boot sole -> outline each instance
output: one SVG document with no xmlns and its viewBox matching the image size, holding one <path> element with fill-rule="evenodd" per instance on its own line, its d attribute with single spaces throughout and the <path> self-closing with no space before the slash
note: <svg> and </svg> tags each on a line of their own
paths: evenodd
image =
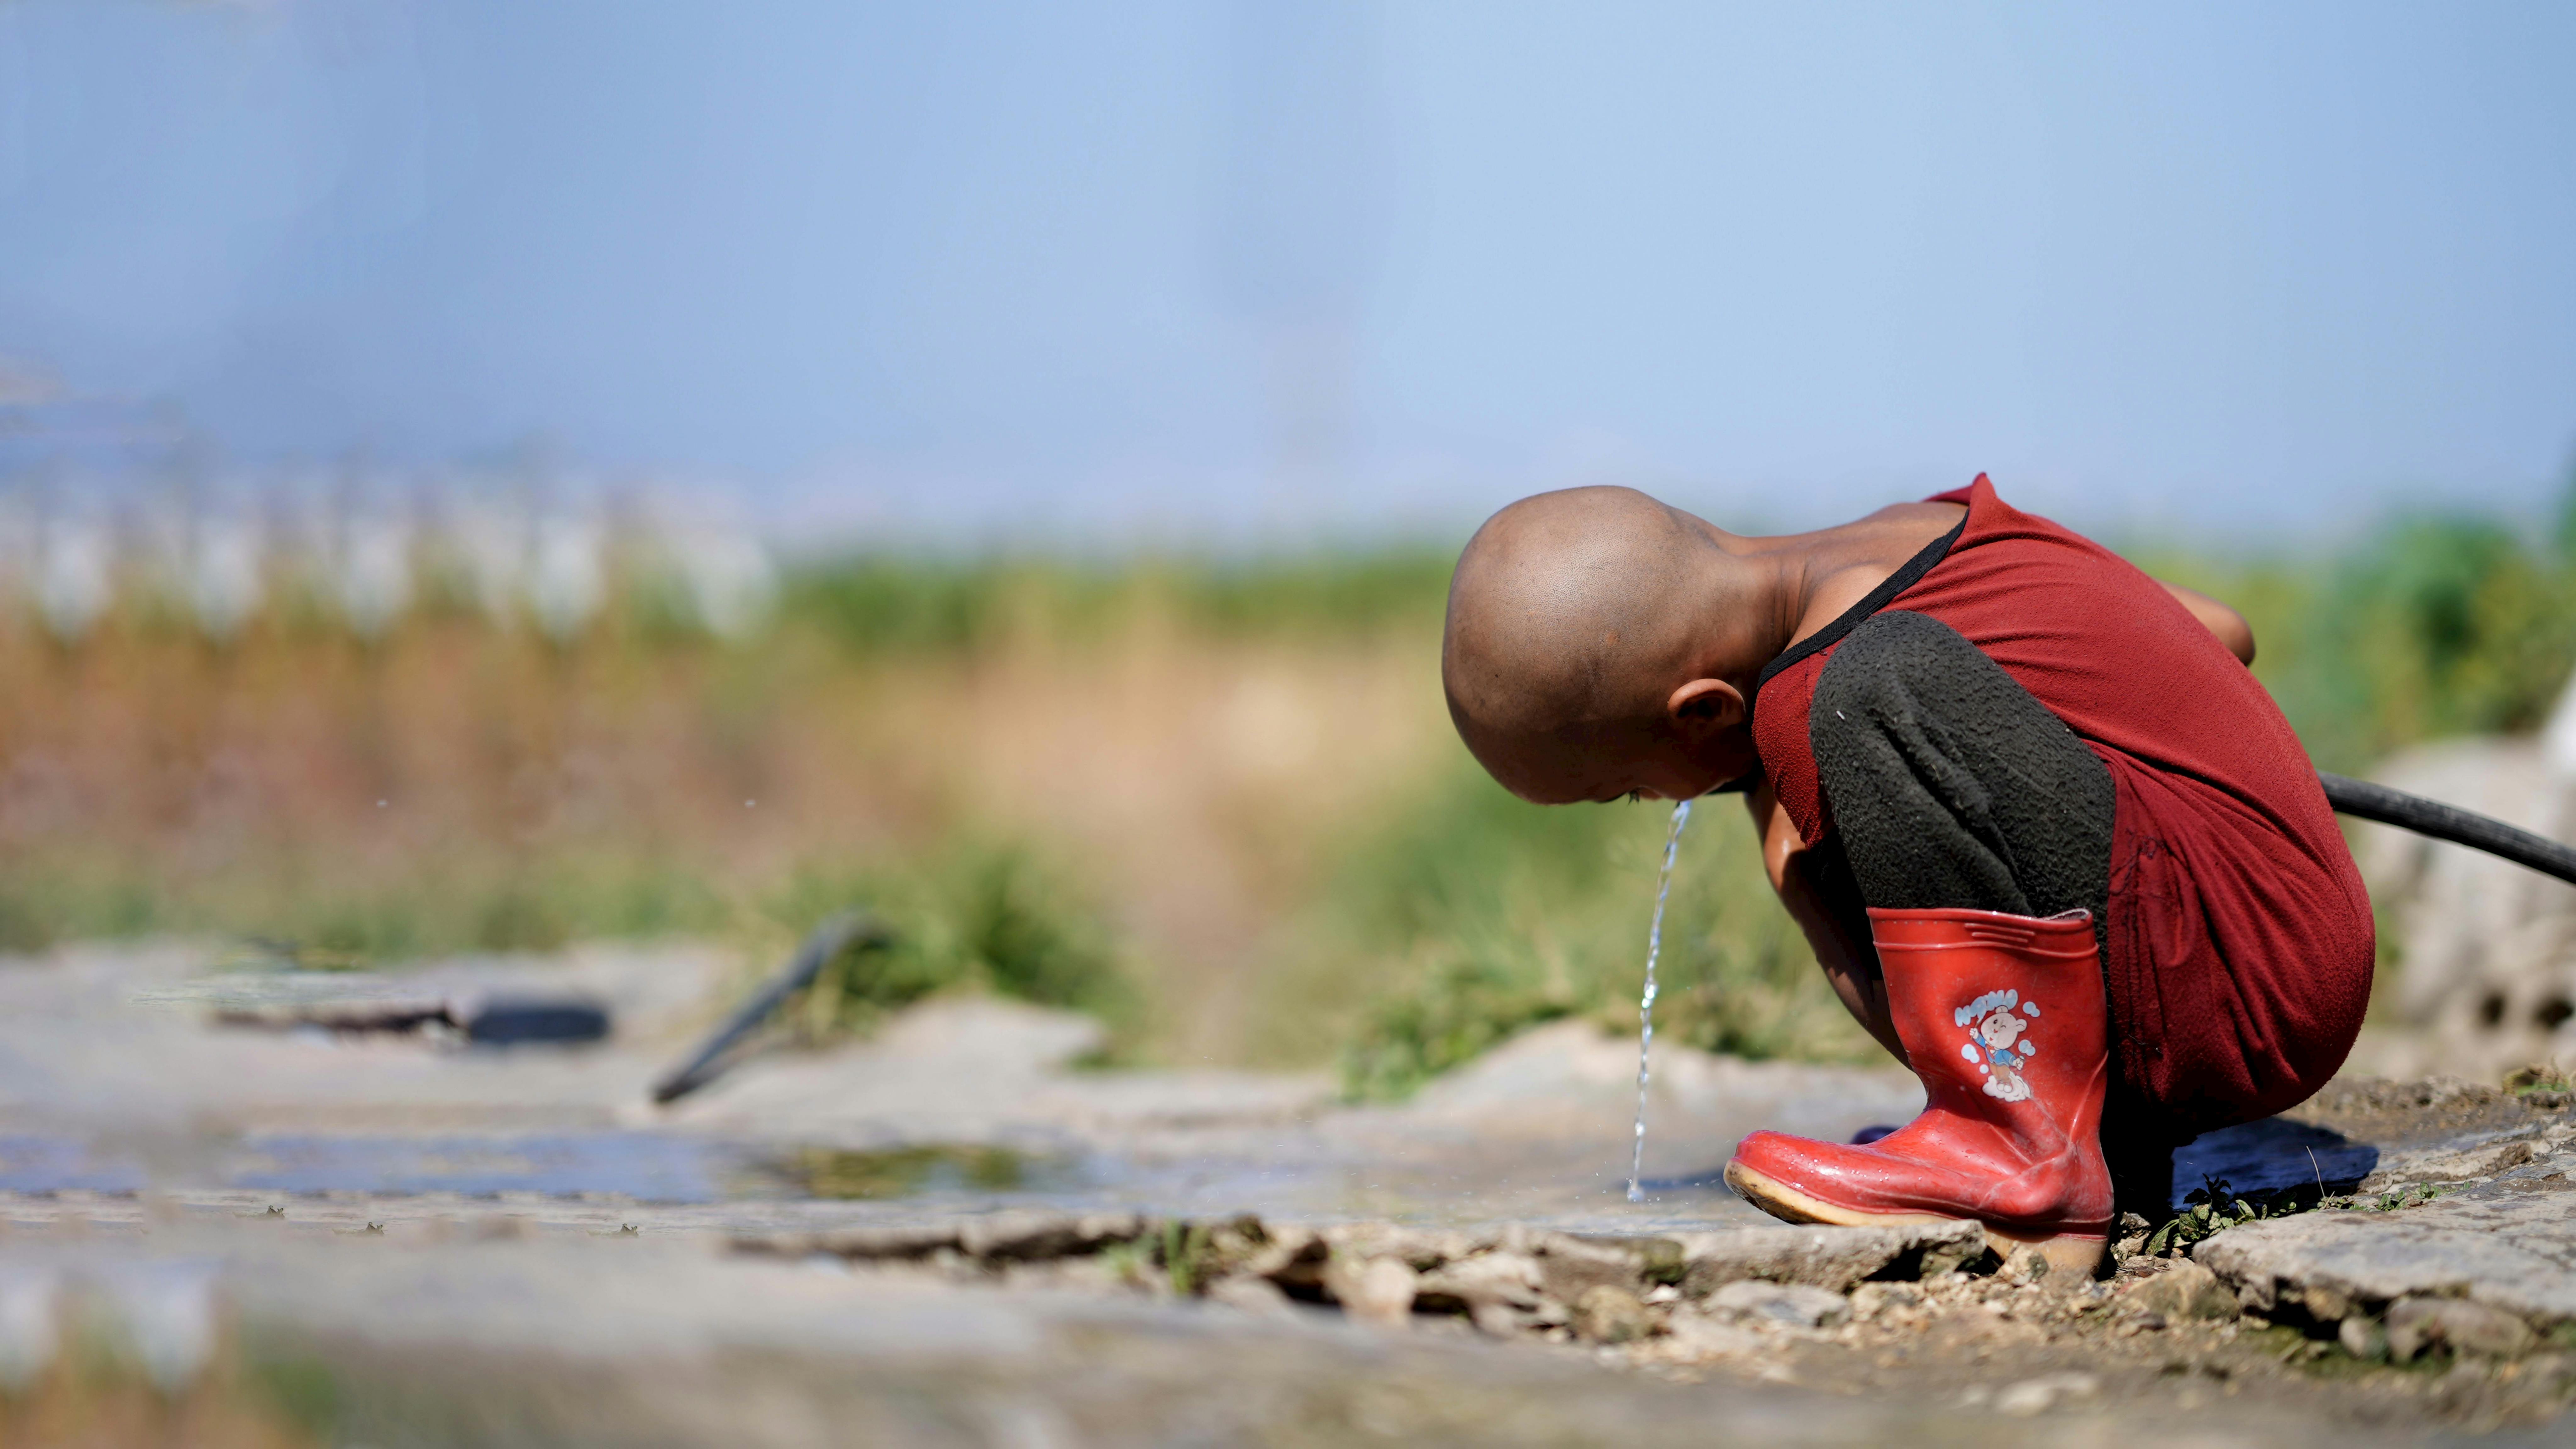
<svg viewBox="0 0 2576 1449">
<path fill-rule="evenodd" d="M 1826 1203 L 1737 1162 L 1729 1162 L 1723 1173 L 1725 1183 L 1751 1204 L 1784 1221 L 1858 1227 L 1911 1226 L 1955 1222 L 1963 1219 L 1925 1213 L 1870 1213 Z M 2036 1250 L 2048 1262 L 2051 1272 L 2090 1275 L 2097 1270 L 2107 1249 L 2107 1234 L 2095 1235 L 2020 1231 L 1981 1223 L 1988 1248 L 2007 1261 L 2021 1249 Z"/>
</svg>

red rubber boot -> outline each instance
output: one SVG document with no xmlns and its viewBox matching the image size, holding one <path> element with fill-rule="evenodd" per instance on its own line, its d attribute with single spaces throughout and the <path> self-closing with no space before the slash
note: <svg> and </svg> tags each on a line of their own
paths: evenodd
<svg viewBox="0 0 2576 1449">
<path fill-rule="evenodd" d="M 1745 1138 L 1724 1172 L 1728 1184 L 1754 1205 L 1788 1221 L 1871 1225 L 1976 1219 L 1999 1255 L 2036 1246 L 2056 1271 L 2092 1272 L 2103 1254 L 2114 1197 L 2098 1136 L 2107 1078 L 2106 1002 L 2090 914 L 2080 910 L 2044 919 L 1967 909 L 1871 910 L 1892 1022 L 1928 1095 L 1926 1110 L 1911 1124 L 1867 1146 L 1825 1143 L 1764 1131 Z"/>
</svg>

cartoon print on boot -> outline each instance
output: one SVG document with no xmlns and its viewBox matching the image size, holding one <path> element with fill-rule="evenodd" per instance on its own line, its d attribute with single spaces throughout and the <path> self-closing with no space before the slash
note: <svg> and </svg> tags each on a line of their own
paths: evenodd
<svg viewBox="0 0 2576 1449">
<path fill-rule="evenodd" d="M 2021 1002 L 2015 989 L 1984 994 L 1954 1013 L 1955 1023 L 1969 1030 L 1970 1041 L 1961 1046 L 1962 1059 L 1977 1064 L 1987 1078 L 1982 1085 L 1986 1093 L 2006 1102 L 2028 1100 L 2032 1090 L 2018 1070 L 2036 1051 L 2036 1041 L 2025 1038 L 2026 1024 L 2015 1008 L 2035 1019 L 2041 1012 L 2037 1002 Z"/>
</svg>

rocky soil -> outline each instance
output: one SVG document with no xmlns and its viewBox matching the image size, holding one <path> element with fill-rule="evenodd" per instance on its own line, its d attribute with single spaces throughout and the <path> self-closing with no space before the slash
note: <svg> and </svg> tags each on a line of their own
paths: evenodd
<svg viewBox="0 0 2576 1449">
<path fill-rule="evenodd" d="M 2431 1158 L 2403 1169 L 2410 1185 L 2440 1180 L 2442 1192 L 2394 1190 L 2236 1227 L 2204 1239 L 2187 1256 L 2142 1254 L 2135 1236 L 2102 1278 L 2053 1277 L 2036 1254 L 1999 1262 L 1973 1228 L 1855 1229 L 1779 1226 L 1657 1236 L 1577 1235 L 1512 1225 L 1431 1232 L 1382 1223 L 1298 1224 L 1035 1213 L 740 1236 L 738 1249 L 996 1290 L 1039 1287 L 1207 1300 L 1246 1314 L 1279 1317 L 1316 1304 L 1386 1331 L 1475 1334 L 1667 1379 L 1738 1378 L 2020 1420 L 2078 1406 L 2129 1412 L 2193 1411 L 2237 1400 L 2345 1426 L 2445 1425 L 2483 1431 L 2557 1424 L 2576 1398 L 2576 1203 L 2560 1157 L 2576 1130 L 2566 1112 L 2452 1084 L 2360 1084 L 2337 1098 L 2437 1101 L 2439 1109 L 2392 1125 L 2433 1129 L 2447 1110 L 2522 1151 L 2475 1145 L 2468 1154 L 2503 1171 L 2474 1179 L 2426 1177 Z"/>
<path fill-rule="evenodd" d="M 721 963 L 680 953 L 454 965 L 435 977 L 362 983 L 379 1003 L 576 986 L 612 1009 L 618 1029 L 599 1046 L 495 1050 L 303 1023 L 300 1010 L 348 1011 L 347 986 L 228 977 L 178 949 L 72 955 L 0 970 L 0 1427 L 9 1442 L 276 1444 L 1608 1444 L 1716 1433 L 1790 1443 L 2219 1444 L 2558 1443 L 2576 1430 L 2576 1114 L 2557 1085 L 2343 1081 L 2293 1115 L 2202 1139 L 2178 1160 L 2177 1187 L 2228 1184 L 2153 1255 L 2141 1220 L 2099 1280 L 1993 1259 L 1974 1230 L 1793 1228 L 1766 1220 L 1714 1187 L 1709 1171 L 1752 1126 L 1837 1134 L 1914 1109 L 1901 1076 L 1668 1055 L 1660 1062 L 1646 1204 L 1621 1199 L 1634 1046 L 1561 1025 L 1520 1040 L 1399 1108 L 1349 1108 L 1308 1078 L 1072 1070 L 1091 1037 L 1079 1020 L 971 1001 L 932 1004 L 862 1045 L 821 1057 L 762 1056 L 674 1111 L 650 1109 L 643 1089 L 705 1016 Z"/>
</svg>

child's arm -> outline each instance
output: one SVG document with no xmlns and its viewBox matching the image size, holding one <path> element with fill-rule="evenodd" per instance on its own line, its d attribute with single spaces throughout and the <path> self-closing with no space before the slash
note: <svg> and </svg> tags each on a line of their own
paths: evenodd
<svg viewBox="0 0 2576 1449">
<path fill-rule="evenodd" d="M 1745 794 L 1748 808 L 1761 843 L 1763 863 L 1770 883 L 1809 943 L 1835 993 L 1854 1017 L 1901 1062 L 1908 1058 L 1887 1010 L 1880 970 L 1873 946 L 1864 935 L 1856 938 L 1845 915 L 1833 910 L 1816 862 L 1766 779 Z"/>
<path fill-rule="evenodd" d="M 2159 580 L 2159 584 L 2177 599 L 2243 663 L 2250 666 L 2255 656 L 2255 643 L 2250 627 L 2239 613 L 2223 603 L 2188 588 Z"/>
</svg>

